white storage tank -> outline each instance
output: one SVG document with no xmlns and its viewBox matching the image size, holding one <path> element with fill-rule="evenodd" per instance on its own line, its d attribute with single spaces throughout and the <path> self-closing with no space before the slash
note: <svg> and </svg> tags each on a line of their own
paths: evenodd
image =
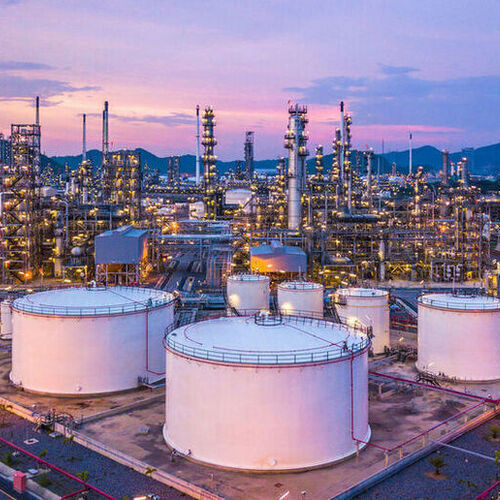
<svg viewBox="0 0 500 500">
<path fill-rule="evenodd" d="M 500 300 L 494 297 L 448 294 L 430 293 L 418 297 L 418 353 L 417 368 L 435 375 L 464 381 L 481 382 L 500 380 Z"/>
<path fill-rule="evenodd" d="M 280 311 L 284 314 L 302 315 L 316 317 L 323 317 L 323 300 L 324 288 L 322 284 L 312 282 L 292 281 L 280 283 L 278 286 L 277 293 L 278 304 Z"/>
<path fill-rule="evenodd" d="M 0 338 L 4 340 L 8 340 L 12 339 L 12 308 L 11 310 L 12 300 L 10 299 L 6 299 L 2 301 L 0 307 L 0 311 L 1 331 Z"/>
<path fill-rule="evenodd" d="M 269 277 L 256 274 L 236 274 L 228 277 L 227 282 L 227 299 L 230 306 L 240 312 L 246 311 L 249 312 L 255 312 L 269 309 L 269 290 L 270 282 Z"/>
<path fill-rule="evenodd" d="M 336 462 L 356 453 L 357 443 L 361 449 L 370 439 L 368 420 L 368 359 L 369 339 L 351 327 L 319 319 L 282 316 L 257 315 L 242 317 L 227 317 L 198 322 L 176 329 L 167 336 L 166 417 L 163 433 L 167 445 L 193 461 L 224 467 L 253 471 L 277 471 L 309 469 Z"/>
<path fill-rule="evenodd" d="M 341 319 L 348 322 L 355 321 L 359 321 L 365 325 L 372 328 L 373 337 L 372 342 L 373 352 L 376 354 L 383 353 L 385 347 L 390 347 L 390 322 L 389 299 L 389 293 L 384 290 L 368 288 L 347 288 L 337 290 L 334 297 L 337 311 Z"/>
<path fill-rule="evenodd" d="M 133 287 L 83 287 L 77 288 L 56 289 L 24 296 L 12 302 L 13 325 L 11 382 L 29 391 L 49 394 L 68 395 L 97 394 L 121 391 L 138 387 L 140 379 L 153 381 L 164 378 L 164 355 L 162 344 L 165 329 L 173 323 L 174 311 L 174 298 L 172 294 L 158 290 Z"/>
</svg>

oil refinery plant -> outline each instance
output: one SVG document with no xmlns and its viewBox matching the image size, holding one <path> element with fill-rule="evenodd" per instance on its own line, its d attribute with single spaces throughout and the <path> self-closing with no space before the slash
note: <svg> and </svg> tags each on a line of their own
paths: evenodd
<svg viewBox="0 0 500 500">
<path fill-rule="evenodd" d="M 411 133 L 408 172 L 368 148 L 353 149 L 353 118 L 341 101 L 338 127 L 331 130 L 331 146 L 311 145 L 307 105 L 290 104 L 283 114 L 283 144 L 276 144 L 277 159 L 272 172 L 258 169 L 254 154 L 259 135 L 252 130 L 242 130 L 242 160 L 227 172 L 218 170 L 217 132 L 225 126 L 217 123 L 214 106 L 196 107 L 193 113 L 194 172 L 187 172 L 179 155 L 169 157 L 163 173 L 148 166 L 140 150 L 113 150 L 110 134 L 109 103 L 103 105 L 100 162 L 93 161 L 87 151 L 87 114 L 82 115 L 82 153 L 77 168 L 50 162 L 42 154 L 42 126 L 36 97 L 34 124 L 12 124 L 9 136 L 0 135 L 0 263 L 1 267 L 0 404 L 53 438 L 64 437 L 197 499 L 350 499 L 500 414 L 499 254 L 500 196 L 473 178 L 468 156 L 453 162 L 445 149 L 439 178 L 413 162 Z M 82 479 L 81 492 L 114 499 Z"/>
</svg>

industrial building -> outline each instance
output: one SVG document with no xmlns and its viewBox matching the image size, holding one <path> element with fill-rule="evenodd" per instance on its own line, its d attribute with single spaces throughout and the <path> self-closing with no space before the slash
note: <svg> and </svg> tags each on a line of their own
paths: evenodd
<svg viewBox="0 0 500 500">
<path fill-rule="evenodd" d="M 114 230 L 107 231 L 98 235 L 95 239 L 95 250 L 96 280 L 100 283 L 108 284 L 127 285 L 140 283 L 142 278 L 146 273 L 148 250 L 147 243 L 148 235 L 146 230 L 134 229 L 131 225 L 126 225 Z"/>
</svg>

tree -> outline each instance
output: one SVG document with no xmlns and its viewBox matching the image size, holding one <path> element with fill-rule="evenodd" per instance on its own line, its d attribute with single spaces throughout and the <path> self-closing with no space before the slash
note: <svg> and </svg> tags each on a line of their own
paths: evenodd
<svg viewBox="0 0 500 500">
<path fill-rule="evenodd" d="M 434 466 L 435 470 L 435 475 L 440 475 L 442 467 L 446 466 L 444 459 L 441 456 L 437 455 L 429 459 L 429 463 Z"/>
<path fill-rule="evenodd" d="M 155 473 L 156 469 L 154 468 L 146 467 L 145 473 L 143 473 L 147 476 L 151 476 L 154 471 Z"/>
<path fill-rule="evenodd" d="M 491 425 L 493 426 L 490 426 L 490 433 L 491 439 L 497 439 L 500 435 L 500 426 L 495 425 Z"/>
<path fill-rule="evenodd" d="M 89 472 L 87 471 L 83 471 L 81 472 L 76 474 L 76 476 L 80 478 L 84 483 L 87 483 L 89 478 Z"/>
<path fill-rule="evenodd" d="M 74 435 L 70 435 L 69 437 L 65 437 L 62 442 L 64 444 L 68 443 L 72 443 L 74 440 Z"/>
</svg>

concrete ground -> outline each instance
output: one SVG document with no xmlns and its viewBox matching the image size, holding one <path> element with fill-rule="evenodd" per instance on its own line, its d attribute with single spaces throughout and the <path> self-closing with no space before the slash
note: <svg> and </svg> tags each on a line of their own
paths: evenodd
<svg viewBox="0 0 500 500">
<path fill-rule="evenodd" d="M 353 458 L 339 464 L 322 469 L 299 473 L 267 474 L 251 474 L 214 469 L 189 462 L 179 457 L 173 459 L 163 440 L 161 432 L 164 412 L 163 403 L 159 401 L 149 405 L 83 425 L 80 432 L 165 471 L 229 498 L 240 499 L 276 499 L 290 490 L 290 498 L 299 499 L 302 491 L 306 491 L 306 498 L 328 499 L 384 468 L 384 455 L 382 451 L 368 446 L 357 459 Z M 433 391 L 423 390 L 402 389 L 392 383 L 384 384 L 382 398 L 378 397 L 377 387 L 373 385 L 370 403 L 370 423 L 372 430 L 371 442 L 387 448 L 392 448 L 447 418 L 451 417 L 471 404 L 468 400 Z M 422 444 L 420 438 L 403 449 L 404 456 L 419 448 Z M 390 462 L 398 459 L 399 451 L 391 453 Z M 145 427 L 149 429 L 148 435 L 138 431 Z"/>
<path fill-rule="evenodd" d="M 32 410 L 42 413 L 46 413 L 55 408 L 60 413 L 66 413 L 72 416 L 79 423 L 82 419 L 126 405 L 135 404 L 139 404 L 164 393 L 164 388 L 154 388 L 156 389 L 143 388 L 133 391 L 120 393 L 112 395 L 100 397 L 87 397 L 83 396 L 74 398 L 45 396 L 31 393 L 19 390 L 10 383 L 9 374 L 11 367 L 10 357 L 7 352 L 2 355 L 0 353 L 0 395 L 3 397 Z"/>
<path fill-rule="evenodd" d="M 306 498 L 321 500 L 330 498 L 385 468 L 385 457 L 383 451 L 368 446 L 359 456 L 323 469 L 299 473 L 267 474 L 252 474 L 214 469 L 189 462 L 179 457 L 172 457 L 163 440 L 161 431 L 164 415 L 164 388 L 137 391 L 101 398 L 56 398 L 30 394 L 13 388 L 8 382 L 9 360 L 6 353 L 0 360 L 0 392 L 2 396 L 25 407 L 45 411 L 54 408 L 59 412 L 72 414 L 78 422 L 83 416 L 83 424 L 77 429 L 80 433 L 96 440 L 103 444 L 144 462 L 152 467 L 169 473 L 228 498 L 251 500 L 277 499 L 289 490 L 289 499 L 301 499 L 301 492 L 306 492 Z M 391 449 L 470 406 L 472 402 L 468 399 L 426 389 L 414 388 L 378 378 L 370 382 L 370 412 L 369 419 L 372 430 L 371 443 Z M 399 363 L 380 357 L 370 361 L 369 369 L 413 380 L 417 372 L 412 363 Z M 488 386 L 471 385 L 467 387 L 447 385 L 453 388 L 486 397 L 490 394 L 500 396 L 500 384 Z M 403 457 L 422 446 L 421 438 L 402 448 Z M 456 423 L 452 422 L 445 430 L 440 428 L 434 435 L 435 440 L 455 427 Z M 399 450 L 390 453 L 389 464 L 399 459 Z M 109 415 L 109 409 L 116 412 Z"/>
</svg>

